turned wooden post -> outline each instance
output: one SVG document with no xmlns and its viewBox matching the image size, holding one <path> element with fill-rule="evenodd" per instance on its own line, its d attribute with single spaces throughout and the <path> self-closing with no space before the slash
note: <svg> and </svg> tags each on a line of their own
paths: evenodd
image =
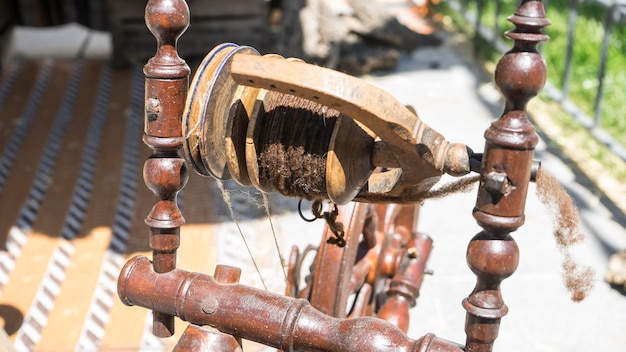
<svg viewBox="0 0 626 352">
<path fill-rule="evenodd" d="M 514 15 L 508 18 L 516 28 L 505 35 L 514 41 L 514 47 L 501 58 L 496 68 L 495 77 L 496 83 L 506 100 L 504 114 L 490 126 L 485 133 L 486 144 L 483 159 L 480 185 L 474 213 L 475 218 L 483 230 L 471 240 L 467 252 L 468 265 L 477 277 L 477 283 L 472 293 L 462 303 L 467 312 L 466 323 L 466 352 L 491 351 L 499 330 L 500 320 L 508 311 L 500 292 L 500 282 L 514 273 L 517 267 L 519 255 L 518 247 L 510 234 L 524 223 L 524 210 L 528 184 L 530 180 L 534 151 L 538 138 L 525 112 L 528 101 L 539 93 L 546 81 L 546 64 L 536 49 L 537 44 L 548 39 L 541 29 L 551 23 L 546 18 L 542 2 L 538 0 L 523 0 Z"/>
<path fill-rule="evenodd" d="M 145 89 L 145 114 L 144 143 L 154 151 L 144 164 L 143 174 L 146 185 L 155 195 L 157 200 L 145 220 L 150 229 L 150 246 L 153 251 L 153 260 L 154 272 L 165 273 L 175 269 L 176 253 L 180 243 L 179 236 L 180 227 L 185 223 L 177 204 L 176 195 L 184 186 L 188 179 L 186 163 L 179 153 L 183 143 L 181 120 L 187 93 L 190 70 L 187 64 L 177 54 L 176 43 L 179 36 L 185 31 L 189 24 L 189 10 L 184 0 L 150 0 L 146 6 L 145 19 L 147 26 L 157 40 L 157 50 L 155 56 L 149 60 L 143 69 L 146 78 Z M 174 316 L 154 311 L 153 333 L 160 337 L 168 337 L 174 333 Z"/>
</svg>

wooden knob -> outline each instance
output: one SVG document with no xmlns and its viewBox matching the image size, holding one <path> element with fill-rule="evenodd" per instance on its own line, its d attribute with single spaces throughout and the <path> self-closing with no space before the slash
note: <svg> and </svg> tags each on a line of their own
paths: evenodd
<svg viewBox="0 0 626 352">
<path fill-rule="evenodd" d="M 184 32 L 188 28 L 190 16 L 189 9 L 185 1 L 181 0 L 150 0 L 146 6 L 145 15 L 145 21 L 148 28 L 155 37 L 157 41 L 157 51 L 154 57 L 149 60 L 148 64 L 144 67 L 144 72 L 148 78 L 178 78 L 187 77 L 191 71 L 184 61 L 178 55 L 176 47 L 177 40 Z"/>
<path fill-rule="evenodd" d="M 184 32 L 188 28 L 190 15 L 189 9 L 185 1 L 179 0 L 150 0 L 146 6 L 145 17 L 145 21 L 148 28 L 158 41 L 159 46 L 166 45 L 174 46 L 177 40 Z"/>
</svg>

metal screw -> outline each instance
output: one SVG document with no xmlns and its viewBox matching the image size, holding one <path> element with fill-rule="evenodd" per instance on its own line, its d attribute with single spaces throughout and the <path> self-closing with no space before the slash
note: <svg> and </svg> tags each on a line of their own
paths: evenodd
<svg viewBox="0 0 626 352">
<path fill-rule="evenodd" d="M 157 119 L 161 112 L 160 103 L 159 99 L 155 98 L 149 98 L 146 100 L 146 104 L 145 106 L 147 118 L 151 121 L 153 121 Z"/>
<path fill-rule="evenodd" d="M 484 186 L 487 191 L 493 194 L 498 194 L 496 195 L 502 196 L 506 195 L 510 189 L 510 185 L 508 181 L 507 175 L 504 173 L 495 172 L 491 172 L 485 176 L 485 181 Z"/>
</svg>

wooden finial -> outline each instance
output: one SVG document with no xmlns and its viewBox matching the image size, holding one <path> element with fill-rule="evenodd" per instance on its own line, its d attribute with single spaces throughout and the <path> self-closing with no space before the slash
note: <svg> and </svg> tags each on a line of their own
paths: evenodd
<svg viewBox="0 0 626 352">
<path fill-rule="evenodd" d="M 501 58 L 496 68 L 495 76 L 496 84 L 506 99 L 510 110 L 525 110 L 525 104 L 543 88 L 546 80 L 546 63 L 536 49 L 538 43 L 546 41 L 550 38 L 541 31 L 551 23 L 546 17 L 542 2 L 538 0 L 524 0 L 514 15 L 507 19 L 517 27 L 506 33 L 507 37 L 514 40 L 514 47 Z"/>
<path fill-rule="evenodd" d="M 145 21 L 148 28 L 157 40 L 157 50 L 155 56 L 149 61 L 144 70 L 147 77 L 172 78 L 186 77 L 191 71 L 184 61 L 178 56 L 177 49 L 177 40 L 189 26 L 190 18 L 189 8 L 184 0 L 149 0 L 145 12 Z"/>
</svg>

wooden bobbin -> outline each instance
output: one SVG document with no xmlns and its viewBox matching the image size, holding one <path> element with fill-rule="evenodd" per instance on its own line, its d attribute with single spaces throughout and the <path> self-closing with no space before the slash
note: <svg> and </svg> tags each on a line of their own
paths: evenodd
<svg viewBox="0 0 626 352">
<path fill-rule="evenodd" d="M 205 57 L 192 81 L 183 120 L 184 149 L 191 164 L 198 173 L 222 180 L 233 179 L 241 185 L 254 187 L 265 192 L 280 192 L 288 196 L 294 196 L 264 180 L 260 176 L 260 167 L 259 162 L 264 146 L 260 144 L 263 123 L 267 118 L 270 94 L 280 94 L 286 97 L 285 101 L 291 101 L 287 109 L 294 114 L 285 118 L 298 118 L 295 112 L 307 108 L 303 106 L 302 100 L 288 94 L 277 93 L 264 89 L 236 83 L 231 74 L 232 60 L 237 54 L 255 56 L 260 55 L 254 48 L 227 43 L 215 48 Z M 334 126 L 330 140 L 325 152 L 326 163 L 325 182 L 323 195 L 313 192 L 308 196 L 298 193 L 301 198 L 328 198 L 338 204 L 343 204 L 353 199 L 362 188 L 374 169 L 370 161 L 374 143 L 374 136 L 368 130 L 351 119 L 339 114 Z M 285 59 L 277 54 L 264 56 L 273 60 L 300 61 L 297 59 Z"/>
</svg>

